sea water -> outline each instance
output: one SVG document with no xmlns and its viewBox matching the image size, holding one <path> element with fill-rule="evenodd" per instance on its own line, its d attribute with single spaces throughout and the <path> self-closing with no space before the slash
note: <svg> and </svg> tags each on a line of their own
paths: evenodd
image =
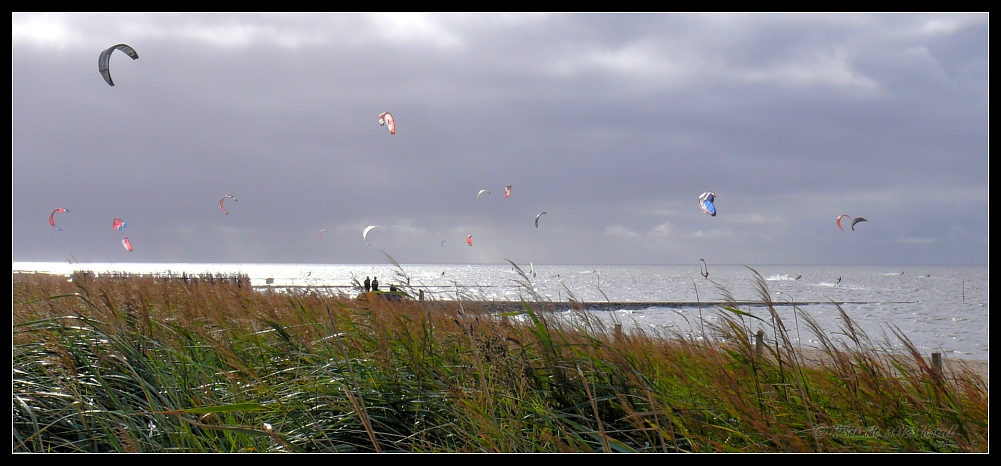
<svg viewBox="0 0 1001 466">
<path fill-rule="evenodd" d="M 355 296 L 366 277 L 378 277 L 381 290 L 395 284 L 408 291 L 425 290 L 426 300 L 527 301 L 539 300 L 556 303 L 579 302 L 602 320 L 664 333 L 691 336 L 700 334 L 707 324 L 719 321 L 719 306 L 728 296 L 740 304 L 739 309 L 762 319 L 747 318 L 748 329 L 766 328 L 770 320 L 767 308 L 761 306 L 763 292 L 776 304 L 776 308 L 793 341 L 804 346 L 817 345 L 817 337 L 809 330 L 794 309 L 811 316 L 829 337 L 839 341 L 845 325 L 837 306 L 876 344 L 902 348 L 897 331 L 924 353 L 941 352 L 954 357 L 989 360 L 989 268 L 985 266 L 815 266 L 663 265 L 546 265 L 540 264 L 464 265 L 405 264 L 401 265 L 241 264 L 41 263 L 13 262 L 13 271 L 65 274 L 80 270 L 96 273 L 173 274 L 245 274 L 253 286 L 281 291 L 309 290 L 334 295 Z"/>
</svg>

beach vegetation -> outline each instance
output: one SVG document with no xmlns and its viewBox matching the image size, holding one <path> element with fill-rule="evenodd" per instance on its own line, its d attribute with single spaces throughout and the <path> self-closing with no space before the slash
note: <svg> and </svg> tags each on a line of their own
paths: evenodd
<svg viewBox="0 0 1001 466">
<path fill-rule="evenodd" d="M 586 312 L 586 302 L 562 312 L 532 292 L 530 277 L 519 270 L 525 298 L 515 311 L 498 312 L 456 290 L 457 300 L 367 299 L 309 291 L 256 291 L 240 279 L 186 280 L 168 276 L 14 274 L 12 285 L 12 431 L 14 452 L 847 452 L 988 452 L 988 381 L 968 368 L 937 369 L 899 330 L 873 339 L 857 328 L 843 308 L 835 337 L 805 313 L 796 312 L 796 327 L 811 333 L 816 345 L 804 349 L 771 303 L 765 281 L 755 272 L 761 303 L 752 310 L 731 301 L 704 312 L 711 317 L 682 333 L 615 325 Z M 891 341 L 903 342 L 906 352 L 893 351 Z"/>
</svg>

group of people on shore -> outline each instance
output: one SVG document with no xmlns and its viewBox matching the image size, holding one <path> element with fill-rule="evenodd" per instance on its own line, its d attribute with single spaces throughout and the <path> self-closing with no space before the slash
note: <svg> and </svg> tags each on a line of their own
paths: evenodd
<svg viewBox="0 0 1001 466">
<path fill-rule="evenodd" d="M 377 276 L 370 279 L 367 275 L 363 283 L 364 289 L 366 293 L 375 291 L 375 292 L 379 291 L 379 284 Z M 424 289 L 419 290 L 419 301 L 424 302 Z M 395 285 L 390 285 L 390 292 L 393 293 L 399 291 Z"/>
<path fill-rule="evenodd" d="M 367 276 L 363 283 L 365 292 L 375 291 L 379 291 L 379 285 L 377 277 L 373 277 L 371 280 Z M 390 285 L 390 292 L 394 292 L 398 291 L 394 285 Z"/>
</svg>

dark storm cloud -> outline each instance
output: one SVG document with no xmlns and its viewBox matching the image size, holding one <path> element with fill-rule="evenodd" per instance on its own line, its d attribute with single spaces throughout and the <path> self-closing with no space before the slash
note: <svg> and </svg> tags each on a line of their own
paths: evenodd
<svg viewBox="0 0 1001 466">
<path fill-rule="evenodd" d="M 12 20 L 12 219 L 14 260 L 249 262 L 385 263 L 381 248 L 402 262 L 500 263 L 504 258 L 539 263 L 694 263 L 701 256 L 716 263 L 983 264 L 987 262 L 987 98 L 988 92 L 987 15 L 713 15 L 671 14 L 446 15 L 292 14 L 276 15 L 14 14 Z M 95 66 L 99 51 L 120 41 L 134 46 L 141 56 L 135 63 L 120 53 L 112 58 L 113 89 L 103 82 Z M 126 220 L 136 252 L 126 255 L 109 223 L 116 215 Z M 841 212 L 871 219 L 864 231 L 840 232 L 833 224 Z M 708 189 L 719 194 L 717 219 L 702 215 L 695 198 Z M 71 208 L 65 232 L 52 232 L 45 219 L 55 206 Z M 375 122 L 384 110 L 395 114 L 399 132 L 392 136 Z M 375 247 L 361 241 L 361 229 L 374 223 L 383 227 Z M 226 216 L 217 207 L 224 193 L 239 197 Z M 532 219 L 542 210 L 550 212 L 537 230 Z M 515 186 L 510 200 L 502 196 L 506 184 Z M 480 188 L 494 192 L 476 201 Z M 463 243 L 473 233 L 473 249 Z"/>
</svg>

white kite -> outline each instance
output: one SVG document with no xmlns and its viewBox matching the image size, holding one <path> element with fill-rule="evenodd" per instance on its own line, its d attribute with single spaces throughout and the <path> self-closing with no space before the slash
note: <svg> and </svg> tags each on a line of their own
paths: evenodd
<svg viewBox="0 0 1001 466">
<path fill-rule="evenodd" d="M 374 226 L 369 226 L 364 229 L 363 232 L 363 240 L 368 244 L 371 246 L 367 239 L 368 234 L 374 229 L 381 229 L 381 227 L 372 225 Z"/>
<path fill-rule="evenodd" d="M 238 199 L 231 195 L 228 194 L 226 195 L 220 199 L 219 204 L 220 207 L 223 212 L 228 215 L 228 211 L 226 210 L 224 202 L 226 198 L 230 198 L 238 202 Z"/>
</svg>

